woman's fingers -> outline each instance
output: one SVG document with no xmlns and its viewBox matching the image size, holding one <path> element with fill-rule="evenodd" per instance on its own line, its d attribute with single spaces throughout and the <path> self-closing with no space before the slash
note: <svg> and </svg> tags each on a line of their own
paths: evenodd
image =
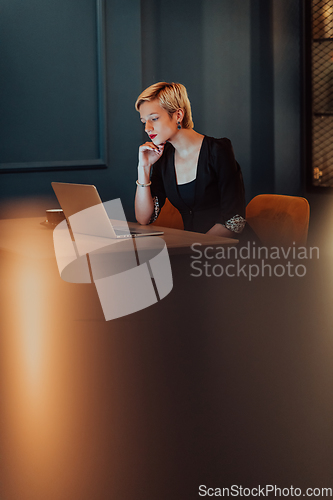
<svg viewBox="0 0 333 500">
<path fill-rule="evenodd" d="M 164 148 L 164 144 L 162 145 L 157 146 L 151 142 L 147 142 L 139 147 L 139 152 L 142 153 L 146 153 L 151 154 L 149 153 L 156 154 L 160 154 L 162 153 Z"/>
<path fill-rule="evenodd" d="M 147 142 L 138 148 L 142 151 L 150 151 L 148 150 L 155 151 L 153 150 L 159 151 L 159 147 L 157 146 L 152 142 Z"/>
<path fill-rule="evenodd" d="M 147 142 L 145 143 L 139 147 L 139 162 L 142 166 L 155 163 L 161 156 L 163 152 L 164 148 L 164 144 L 158 145 L 156 145 L 152 142 Z"/>
</svg>

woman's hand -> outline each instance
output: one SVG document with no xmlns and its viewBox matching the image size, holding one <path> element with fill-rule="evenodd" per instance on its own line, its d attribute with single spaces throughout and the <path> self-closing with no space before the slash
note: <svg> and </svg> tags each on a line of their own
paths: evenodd
<svg viewBox="0 0 333 500">
<path fill-rule="evenodd" d="M 138 178 L 139 186 L 137 187 L 135 201 L 135 212 L 137 221 L 141 224 L 148 224 L 153 213 L 154 209 L 154 205 L 149 185 L 151 184 L 150 179 L 150 170 L 152 165 L 162 156 L 164 148 L 164 144 L 156 145 L 152 142 L 147 142 L 139 147 Z"/>
<path fill-rule="evenodd" d="M 226 227 L 219 223 L 216 223 L 206 234 L 217 236 L 225 237 L 230 238 L 236 238 L 237 236 L 234 232 L 226 228 Z"/>
<path fill-rule="evenodd" d="M 150 167 L 162 156 L 164 148 L 164 144 L 156 145 L 152 142 L 147 142 L 139 147 L 139 161 L 138 168 L 150 169 Z"/>
</svg>

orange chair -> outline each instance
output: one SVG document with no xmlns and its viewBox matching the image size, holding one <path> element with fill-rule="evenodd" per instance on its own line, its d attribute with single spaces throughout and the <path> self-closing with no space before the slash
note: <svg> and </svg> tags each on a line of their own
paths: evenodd
<svg viewBox="0 0 333 500">
<path fill-rule="evenodd" d="M 155 225 L 159 226 L 172 228 L 177 229 L 184 229 L 183 221 L 181 216 L 178 210 L 172 205 L 167 198 L 156 221 L 151 225 Z"/>
<path fill-rule="evenodd" d="M 308 231 L 310 210 L 308 201 L 304 198 L 291 196 L 264 194 L 254 197 L 248 204 L 246 210 L 246 220 L 258 236 L 262 243 L 267 246 L 290 246 L 294 243 L 299 246 L 303 246 L 306 244 Z"/>
</svg>

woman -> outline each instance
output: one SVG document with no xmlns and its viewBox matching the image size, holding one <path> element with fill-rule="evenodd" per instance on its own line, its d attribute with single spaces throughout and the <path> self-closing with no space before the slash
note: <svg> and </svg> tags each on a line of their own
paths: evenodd
<svg viewBox="0 0 333 500">
<path fill-rule="evenodd" d="M 159 82 L 149 87 L 140 94 L 135 105 L 150 140 L 139 148 L 138 176 L 135 203 L 135 210 L 137 221 L 142 224 L 148 224 L 156 220 L 166 198 L 178 209 L 182 216 L 185 230 L 208 233 L 213 235 L 238 238 L 245 225 L 245 201 L 243 180 L 240 168 L 235 159 L 231 143 L 227 138 L 216 139 L 194 132 L 190 104 L 185 87 L 178 83 Z"/>
</svg>

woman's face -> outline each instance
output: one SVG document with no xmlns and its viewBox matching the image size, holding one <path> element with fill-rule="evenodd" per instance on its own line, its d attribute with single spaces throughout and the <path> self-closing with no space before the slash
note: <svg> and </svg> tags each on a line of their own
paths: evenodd
<svg viewBox="0 0 333 500">
<path fill-rule="evenodd" d="M 139 109 L 141 121 L 145 124 L 145 130 L 154 144 L 157 145 L 165 143 L 167 141 L 171 141 L 174 136 L 178 131 L 177 124 L 177 111 L 170 117 L 167 111 L 160 106 L 158 99 L 149 102 L 147 101 L 142 103 Z"/>
</svg>

